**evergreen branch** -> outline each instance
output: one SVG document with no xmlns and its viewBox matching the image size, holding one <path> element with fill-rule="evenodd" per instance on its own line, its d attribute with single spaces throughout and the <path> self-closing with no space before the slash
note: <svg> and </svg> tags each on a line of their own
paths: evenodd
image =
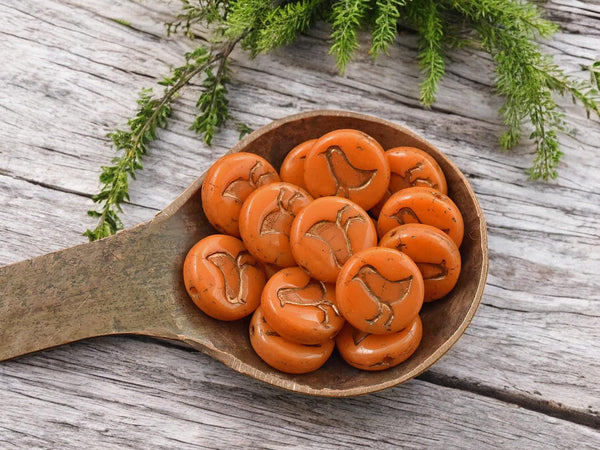
<svg viewBox="0 0 600 450">
<path fill-rule="evenodd" d="M 240 140 L 247 135 L 252 132 L 253 132 L 253 129 L 251 128 L 246 124 L 242 122 L 235 122 L 236 128 L 239 133 L 239 138 Z"/>
<path fill-rule="evenodd" d="M 423 0 L 418 4 L 414 2 L 408 5 L 407 12 L 408 17 L 413 23 L 419 33 L 419 52 L 418 57 L 420 68 L 426 77 L 420 85 L 420 101 L 424 106 L 429 107 L 435 102 L 435 96 L 439 82 L 445 73 L 445 64 L 443 43 L 445 38 L 443 21 L 439 3 L 435 0 Z"/>
<path fill-rule="evenodd" d="M 592 65 L 588 66 L 584 66 L 584 69 L 589 71 L 590 73 L 590 80 L 591 84 L 597 88 L 600 92 L 600 61 L 595 61 Z"/>
<path fill-rule="evenodd" d="M 533 3 L 527 1 L 511 0 L 450 0 L 445 2 L 449 8 L 453 9 L 471 21 L 474 26 L 485 23 L 492 24 L 510 33 L 515 33 L 528 39 L 535 39 L 541 37 L 549 37 L 559 30 L 557 25 L 541 17 L 538 7 Z"/>
<path fill-rule="evenodd" d="M 556 105 L 551 96 L 543 92 L 539 105 L 534 105 L 528 113 L 531 122 L 534 127 L 534 130 L 529 137 L 534 140 L 537 152 L 533 165 L 528 171 L 528 173 L 532 179 L 536 179 L 541 178 L 545 180 L 552 178 L 556 178 L 558 174 L 556 168 L 563 153 L 560 150 L 558 138 L 558 132 L 567 132 L 566 124 L 564 120 L 564 114 L 556 110 Z"/>
<path fill-rule="evenodd" d="M 325 0 L 301 0 L 296 3 L 289 3 L 271 10 L 266 16 L 263 21 L 262 28 L 258 31 L 254 49 L 253 50 L 254 54 L 265 53 L 273 49 L 290 43 L 295 40 L 298 34 L 309 28 L 315 15 L 317 8 Z"/>
<path fill-rule="evenodd" d="M 186 55 L 186 64 L 172 70 L 170 77 L 166 77 L 159 83 L 166 86 L 163 96 L 159 98 L 154 98 L 152 89 L 143 89 L 138 100 L 139 109 L 134 118 L 128 121 L 128 131 L 119 130 L 108 134 L 117 151 L 122 151 L 123 155 L 113 158 L 111 166 L 103 166 L 100 181 L 102 185 L 100 192 L 92 197 L 93 201 L 102 205 L 99 211 L 95 210 L 88 211 L 88 215 L 98 219 L 96 227 L 92 230 L 88 229 L 84 234 L 91 241 L 107 237 L 122 228 L 122 223 L 118 216 L 122 209 L 121 204 L 129 200 L 129 176 L 135 179 L 135 171 L 142 168 L 142 158 L 147 152 L 148 144 L 156 139 L 156 128 L 165 128 L 172 111 L 171 102 L 180 90 L 195 76 L 203 71 L 223 55 L 213 55 L 207 48 L 201 47 Z"/>
<path fill-rule="evenodd" d="M 226 15 L 228 6 L 228 0 L 199 0 L 192 2 L 189 0 L 180 0 L 182 12 L 177 15 L 175 21 L 165 23 L 167 36 L 178 33 L 181 28 L 187 37 L 194 38 L 195 36 L 191 30 L 192 26 L 198 23 L 204 23 L 208 25 L 214 23 L 222 21 Z"/>
<path fill-rule="evenodd" d="M 525 36 L 509 32 L 494 24 L 480 23 L 477 27 L 482 37 L 483 46 L 496 60 L 496 90 L 507 99 L 500 110 L 504 117 L 504 122 L 508 129 L 501 138 L 501 145 L 508 150 L 519 142 L 522 134 L 522 124 L 527 118 L 535 129 L 529 138 L 534 139 L 537 152 L 533 167 L 529 172 L 532 178 L 540 178 L 547 179 L 556 177 L 556 168 L 562 154 L 559 149 L 557 134 L 568 130 L 562 114 L 552 95 L 553 86 L 545 71 L 551 60 L 543 55 L 536 44 Z"/>
<path fill-rule="evenodd" d="M 564 96 L 570 95 L 574 102 L 579 101 L 585 109 L 588 117 L 593 113 L 600 117 L 600 78 L 596 80 L 592 77 L 591 82 L 569 78 L 557 65 L 553 63 L 551 58 L 545 57 L 542 61 L 542 65 L 536 68 L 544 79 L 544 83 L 547 88 Z"/>
<path fill-rule="evenodd" d="M 558 134 L 570 132 L 565 120 L 564 115 L 553 97 L 553 93 L 564 95 L 570 94 L 574 100 L 579 100 L 588 112 L 599 112 L 600 97 L 597 89 L 587 83 L 570 79 L 553 62 L 551 57 L 542 54 L 537 44 L 532 39 L 533 28 L 540 37 L 556 30 L 554 25 L 539 17 L 535 6 L 512 2 L 504 2 L 495 9 L 490 7 L 499 0 L 483 0 L 488 16 L 488 20 L 484 20 L 472 10 L 462 10 L 468 13 L 473 25 L 480 35 L 483 48 L 492 55 L 496 63 L 496 91 L 506 99 L 500 111 L 508 128 L 500 140 L 502 147 L 507 149 L 517 145 L 521 138 L 523 123 L 529 121 L 534 128 L 529 137 L 534 140 L 537 153 L 532 167 L 528 172 L 533 179 L 541 178 L 546 180 L 557 176 L 556 169 L 562 155 L 559 147 Z M 521 23 L 522 28 L 515 29 L 515 23 Z M 466 5 L 472 0 L 463 0 Z M 502 22 L 509 19 L 510 23 Z"/>
<path fill-rule="evenodd" d="M 190 29 L 197 24 L 213 24 L 211 40 L 221 42 L 223 49 L 220 53 L 201 47 L 187 54 L 185 64 L 172 70 L 159 84 L 166 86 L 162 97 L 155 97 L 151 88 L 140 92 L 137 115 L 128 121 L 128 128 L 108 134 L 119 155 L 112 159 L 112 165 L 103 167 L 100 177 L 101 191 L 92 198 L 101 208 L 87 212 L 98 220 L 97 228 L 85 232 L 91 241 L 110 235 L 123 227 L 119 215 L 122 203 L 129 200 L 129 177 L 134 178 L 150 143 L 156 139 L 157 128 L 164 128 L 172 112 L 171 103 L 178 93 L 193 77 L 203 74 L 202 92 L 197 101 L 198 114 L 191 126 L 210 145 L 217 129 L 229 118 L 227 92 L 229 55 L 238 42 L 253 56 L 290 43 L 302 32 L 310 28 L 318 17 L 332 24 L 330 54 L 334 55 L 339 72 L 343 74 L 358 47 L 358 31 L 363 28 L 371 32 L 371 54 L 374 60 L 396 40 L 398 22 L 408 23 L 419 35 L 419 65 L 426 78 L 420 85 L 420 100 L 426 107 L 434 102 L 438 84 L 445 71 L 445 53 L 468 43 L 479 46 L 491 55 L 496 64 L 495 91 L 505 99 L 500 111 L 507 129 L 500 140 L 503 148 L 511 148 L 519 142 L 525 124 L 533 129 L 530 135 L 538 152 L 530 172 L 532 178 L 553 178 L 561 156 L 558 138 L 560 133 L 569 132 L 564 116 L 552 94 L 568 95 L 583 105 L 588 114 L 600 115 L 600 61 L 584 68 L 590 72 L 590 82 L 574 79 L 566 75 L 549 57 L 542 54 L 536 40 L 551 36 L 559 27 L 542 17 L 537 6 L 526 0 L 181 0 L 182 11 L 167 27 L 167 35 L 182 30 L 190 37 L 196 37 Z M 235 123 L 241 136 L 251 130 L 245 124 Z"/>
<path fill-rule="evenodd" d="M 195 119 L 190 128 L 199 134 L 203 135 L 204 142 L 208 145 L 212 145 L 212 140 L 216 131 L 230 116 L 228 110 L 227 89 L 225 85 L 228 81 L 228 58 L 225 56 L 220 60 L 216 76 L 213 74 L 212 67 L 208 67 L 205 71 L 205 78 L 203 83 L 204 91 L 199 97 L 196 106 L 201 113 Z"/>
<path fill-rule="evenodd" d="M 225 84 L 229 81 L 229 56 L 239 42 L 243 40 L 250 31 L 247 30 L 235 39 L 228 42 L 220 54 L 220 59 L 216 76 L 213 72 L 213 68 L 210 66 L 205 69 L 205 78 L 203 84 L 204 90 L 196 102 L 196 106 L 200 112 L 196 117 L 190 128 L 202 136 L 205 143 L 210 146 L 214 136 L 219 127 L 232 117 L 229 113 L 228 107 L 229 103 L 227 97 L 228 91 Z"/>
<path fill-rule="evenodd" d="M 396 37 L 397 33 L 397 23 L 400 16 L 399 9 L 407 3 L 407 0 L 376 0 L 374 13 L 375 15 L 372 33 L 372 41 L 370 51 L 374 61 L 381 52 L 388 54 L 388 49 Z"/>
<path fill-rule="evenodd" d="M 248 30 L 260 29 L 260 25 L 262 18 L 269 14 L 272 6 L 272 0 L 233 0 L 230 5 L 230 9 L 224 24 L 226 37 L 232 40 L 236 39 L 243 35 L 252 35 L 252 40 L 256 38 Z"/>
<path fill-rule="evenodd" d="M 334 55 L 339 72 L 343 75 L 348 62 L 352 60 L 354 53 L 359 48 L 357 33 L 362 21 L 366 16 L 369 10 L 369 0 L 339 0 L 333 5 L 331 14 L 332 28 L 331 38 L 333 42 L 329 53 Z"/>
</svg>

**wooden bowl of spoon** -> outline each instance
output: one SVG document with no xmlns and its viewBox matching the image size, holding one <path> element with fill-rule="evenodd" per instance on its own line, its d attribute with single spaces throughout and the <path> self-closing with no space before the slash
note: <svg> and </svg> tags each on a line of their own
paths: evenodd
<svg viewBox="0 0 600 450">
<path fill-rule="evenodd" d="M 278 169 L 286 154 L 297 144 L 336 129 L 349 128 L 362 130 L 380 142 L 383 147 L 410 146 L 419 147 L 433 156 L 444 171 L 448 184 L 448 193 L 463 213 L 466 234 L 460 249 L 463 263 L 461 275 L 453 291 L 443 299 L 424 305 L 421 314 L 424 331 L 422 342 L 415 354 L 399 366 L 380 372 L 363 372 L 348 365 L 336 354 L 320 369 L 305 375 L 289 375 L 268 367 L 251 349 L 248 333 L 248 319 L 234 322 L 222 322 L 204 315 L 188 297 L 182 280 L 182 267 L 187 251 L 200 239 L 215 232 L 203 214 L 200 192 L 203 176 L 194 181 L 185 191 L 151 221 L 102 240 L 81 245 L 0 268 L 0 286 L 4 287 L 0 299 L 0 361 L 90 337 L 119 334 L 136 334 L 181 341 L 207 354 L 239 372 L 278 387 L 307 394 L 334 397 L 352 396 L 373 392 L 399 384 L 422 373 L 452 347 L 470 323 L 481 300 L 488 270 L 488 252 L 485 222 L 475 194 L 463 174 L 444 154 L 422 138 L 400 126 L 374 117 L 343 111 L 312 111 L 280 119 L 252 133 L 232 148 L 231 152 L 245 151 L 260 154 Z"/>
</svg>

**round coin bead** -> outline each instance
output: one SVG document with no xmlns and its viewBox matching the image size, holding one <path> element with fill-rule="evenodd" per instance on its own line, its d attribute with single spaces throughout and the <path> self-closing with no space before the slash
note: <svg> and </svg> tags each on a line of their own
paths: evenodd
<svg viewBox="0 0 600 450">
<path fill-rule="evenodd" d="M 392 148 L 384 152 L 389 163 L 391 172 L 389 185 L 381 201 L 371 210 L 378 216 L 383 205 L 392 194 L 402 189 L 413 187 L 428 187 L 439 191 L 444 194 L 447 194 L 447 183 L 443 171 L 435 159 L 425 151 L 415 147 L 403 147 Z"/>
<path fill-rule="evenodd" d="M 290 231 L 292 222 L 298 212 L 312 201 L 312 197 L 304 190 L 290 183 L 278 182 L 260 187 L 250 194 L 241 207 L 239 219 L 239 228 L 242 240 L 252 255 L 264 263 L 270 263 L 282 267 L 287 267 L 296 265 L 290 246 Z"/>
<path fill-rule="evenodd" d="M 263 290 L 261 301 L 262 311 L 267 321 L 282 337 L 291 341 L 306 344 L 318 344 L 334 338 L 344 325 L 345 321 L 341 315 L 337 306 L 335 292 L 335 285 L 312 279 L 307 272 L 297 266 L 283 269 L 270 278 Z"/>
<path fill-rule="evenodd" d="M 356 252 L 377 245 L 377 233 L 373 222 L 364 209 L 347 199 L 339 197 L 322 197 L 311 202 L 298 213 L 292 224 L 290 235 L 290 241 L 293 255 L 298 265 L 307 270 L 312 277 L 325 282 L 335 282 L 340 270 L 349 257 Z"/>
<path fill-rule="evenodd" d="M 304 165 L 307 154 L 311 149 L 316 139 L 311 139 L 300 144 L 293 148 L 286 156 L 280 168 L 280 176 L 283 181 L 293 184 L 306 189 L 306 186 L 304 180 Z"/>
<path fill-rule="evenodd" d="M 383 149 L 375 139 L 363 132 L 351 129 L 342 129 L 330 132 L 317 139 L 308 153 L 304 165 L 304 178 L 306 187 L 313 197 L 334 196 L 341 196 L 351 200 L 367 210 L 377 204 L 383 196 L 390 180 L 390 168 Z"/>
<path fill-rule="evenodd" d="M 249 331 L 251 345 L 260 358 L 272 367 L 285 373 L 296 374 L 308 373 L 319 369 L 329 358 L 335 346 L 335 340 L 330 340 L 320 344 L 308 345 L 292 342 L 281 337 L 267 322 L 262 312 L 262 308 L 260 306 L 254 313 L 250 322 Z"/>
<path fill-rule="evenodd" d="M 424 285 L 422 276 L 416 264 L 406 255 L 394 249 L 382 247 L 374 247 L 357 253 L 350 257 L 342 269 L 336 283 L 336 295 L 338 306 L 344 318 L 356 328 L 367 333 L 380 334 L 389 334 L 397 332 L 406 327 L 420 311 L 424 297 Z"/>
<path fill-rule="evenodd" d="M 379 245 L 383 247 L 395 248 L 409 256 L 417 265 L 424 279 L 424 301 L 429 302 L 441 298 L 450 292 L 457 283 L 461 269 L 461 258 L 459 250 L 455 243 L 449 236 L 439 229 L 429 225 L 415 223 L 402 225 L 391 230 L 381 238 Z"/>
<path fill-rule="evenodd" d="M 343 359 L 349 364 L 359 369 L 370 371 L 381 371 L 398 365 L 407 360 L 416 350 L 421 342 L 423 331 L 421 318 L 417 315 L 409 325 L 400 331 L 392 334 L 382 335 L 370 334 L 352 327 L 348 322 L 336 339 L 336 345 Z"/>
<path fill-rule="evenodd" d="M 250 194 L 259 187 L 270 183 L 280 181 L 279 175 L 267 160 L 257 155 L 250 153 L 239 152 L 226 155 L 215 162 L 207 172 L 202 185 L 201 194 L 203 209 L 208 220 L 219 232 L 239 237 L 239 215 L 243 203 Z"/>
<path fill-rule="evenodd" d="M 241 240 L 228 235 L 214 234 L 203 239 L 193 246 L 185 258 L 183 270 L 184 283 L 188 293 L 196 305 L 205 313 L 214 318 L 227 321 L 236 320 L 251 314 L 260 304 L 262 290 L 265 284 L 265 276 L 262 268 L 258 262 L 248 251 Z"/>
<path fill-rule="evenodd" d="M 464 223 L 460 211 L 454 202 L 447 196 L 434 189 L 419 187 L 413 187 L 398 191 L 391 196 L 384 205 L 377 221 L 377 230 L 380 237 L 393 228 L 409 223 L 422 223 L 431 225 L 442 230 L 460 247 L 464 233 Z"/>
</svg>

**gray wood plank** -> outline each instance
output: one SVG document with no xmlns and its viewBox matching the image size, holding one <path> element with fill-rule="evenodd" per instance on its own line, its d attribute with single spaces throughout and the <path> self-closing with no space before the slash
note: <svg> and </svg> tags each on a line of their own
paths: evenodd
<svg viewBox="0 0 600 450">
<path fill-rule="evenodd" d="M 492 94 L 490 57 L 470 50 L 453 55 L 435 107 L 428 111 L 418 107 L 418 70 L 415 63 L 416 40 L 406 31 L 388 58 L 373 65 L 365 51 L 360 53 L 343 78 L 337 75 L 328 48 L 327 28 L 321 26 L 292 46 L 251 61 L 238 51 L 234 56 L 231 104 L 233 114 L 255 128 L 285 115 L 316 108 L 350 109 L 375 115 L 411 127 L 448 153 L 470 180 L 482 204 L 489 225 L 490 273 L 483 303 L 467 333 L 450 352 L 432 368 L 429 379 L 447 388 L 416 381 L 434 397 L 469 385 L 472 391 L 507 398 L 536 409 L 600 427 L 600 330 L 598 326 L 600 291 L 600 155 L 596 148 L 600 135 L 599 120 L 587 121 L 584 112 L 565 101 L 568 119 L 580 130 L 576 136 L 562 139 L 565 155 L 558 181 L 533 184 L 524 173 L 532 158 L 532 149 L 525 144 L 509 154 L 499 151 L 496 142 L 503 130 L 496 112 L 502 101 Z M 89 198 L 97 189 L 99 167 L 113 156 L 104 134 L 122 125 L 135 106 L 136 90 L 150 85 L 172 65 L 191 44 L 183 38 L 165 38 L 163 24 L 173 7 L 157 1 L 82 2 L 78 1 L 33 3 L 0 0 L 0 54 L 6 62 L 0 76 L 0 264 L 7 264 L 86 241 L 80 232 L 94 224 L 84 214 L 93 204 Z M 193 115 L 196 87 L 179 100 L 172 125 L 161 133 L 131 191 L 132 204 L 124 216 L 127 227 L 151 218 L 238 139 L 231 123 L 209 149 L 187 129 Z M 573 73 L 585 77 L 578 67 L 600 57 L 600 4 L 563 0 L 546 3 L 548 15 L 561 23 L 563 31 L 545 48 Z M 30 378 L 44 355 L 13 362 L 14 370 L 0 372 L 0 396 L 17 410 L 26 411 L 46 429 L 40 441 L 20 441 L 40 446 L 54 434 L 69 428 L 44 412 L 61 396 L 52 387 Z M 58 383 L 71 358 L 80 362 L 82 381 L 87 374 L 101 404 L 111 401 L 104 381 L 98 385 L 94 374 L 97 342 L 108 355 L 105 361 L 119 360 L 121 340 L 107 340 L 67 347 L 64 360 L 47 364 L 43 378 Z M 453 396 L 443 407 L 454 406 L 482 420 L 463 429 L 492 426 L 483 413 L 491 400 L 470 393 L 466 401 Z M 83 427 L 97 427 L 90 404 L 71 395 Z M 13 393 L 9 386 L 21 379 L 38 388 L 39 403 Z M 147 343 L 174 365 L 187 364 L 188 353 L 175 351 L 172 357 L 159 345 Z M 502 420 L 514 427 L 524 418 L 509 414 L 513 407 L 494 401 Z M 248 381 L 215 364 L 213 378 L 228 378 L 241 389 Z M 177 436 L 179 424 L 169 429 L 161 415 L 149 414 L 145 427 L 166 426 L 165 435 Z M 144 356 L 135 354 L 128 370 L 144 385 Z M 261 385 L 249 398 L 270 395 L 288 400 L 286 396 Z M 555 419 L 527 412 L 544 431 Z M 563 424 L 564 446 L 574 433 L 589 433 Z M 99 442 L 111 436 L 98 430 L 86 434 Z M 0 419 L 0 426 L 14 427 L 15 414 Z M 134 28 L 122 27 L 110 18 L 128 19 Z M 227 422 L 229 410 L 211 417 Z M 431 402 L 425 413 L 435 417 L 436 406 Z M 358 412 L 370 403 L 349 403 Z M 152 397 L 156 408 L 164 396 L 157 394 Z M 248 404 L 248 398 L 241 395 L 237 406 Z M 129 422 L 124 428 L 145 430 Z M 320 426 L 327 422 L 322 416 L 315 423 Z M 251 439 L 269 434 L 264 429 Z M 414 436 L 408 441 L 426 445 Z M 388 437 L 388 428 L 377 430 Z M 387 392 L 373 398 L 387 398 Z"/>
<path fill-rule="evenodd" d="M 6 381 L 0 394 L 3 413 L 0 419 L 0 440 L 21 447 L 79 448 L 101 443 L 102 448 L 227 448 L 235 447 L 256 448 L 421 448 L 593 448 L 600 445 L 600 433 L 587 427 L 550 417 L 493 399 L 416 380 L 380 393 L 349 399 L 317 399 L 271 388 L 229 370 L 204 355 L 147 341 L 121 338 L 101 338 L 56 349 L 0 365 L 0 373 Z"/>
</svg>

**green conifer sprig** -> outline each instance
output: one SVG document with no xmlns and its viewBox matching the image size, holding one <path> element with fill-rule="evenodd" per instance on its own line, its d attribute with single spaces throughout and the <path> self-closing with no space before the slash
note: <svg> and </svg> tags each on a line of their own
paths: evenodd
<svg viewBox="0 0 600 450">
<path fill-rule="evenodd" d="M 358 31 L 363 21 L 367 16 L 370 10 L 370 2 L 367 0 L 339 0 L 332 6 L 331 15 L 331 24 L 332 30 L 331 34 L 332 44 L 329 52 L 335 56 L 337 67 L 343 76 L 347 65 L 351 60 L 355 52 L 359 48 L 358 37 Z"/>
<path fill-rule="evenodd" d="M 313 22 L 318 7 L 325 0 L 301 0 L 295 3 L 287 3 L 278 8 L 272 9 L 263 19 L 262 25 L 258 30 L 253 54 L 265 53 L 281 46 L 286 45 L 294 41 L 299 33 L 307 30 Z"/>
<path fill-rule="evenodd" d="M 229 55 L 238 42 L 253 57 L 291 43 L 319 19 L 330 23 L 331 52 L 342 75 L 359 47 L 359 31 L 371 33 L 370 53 L 374 60 L 388 51 L 398 37 L 399 23 L 415 31 L 419 39 L 417 59 L 423 78 L 420 87 L 420 100 L 425 107 L 432 104 L 446 68 L 445 58 L 450 52 L 468 45 L 487 51 L 495 62 L 495 91 L 505 99 L 500 112 L 507 130 L 500 139 L 501 147 L 510 148 L 518 144 L 524 134 L 528 134 L 536 149 L 536 156 L 529 173 L 532 178 L 555 178 L 561 154 L 558 135 L 571 131 L 555 95 L 569 96 L 584 107 L 589 115 L 600 116 L 600 60 L 583 68 L 589 71 L 590 81 L 576 79 L 568 75 L 540 50 L 538 40 L 550 38 L 558 29 L 557 25 L 543 18 L 537 5 L 533 1 L 520 0 L 180 0 L 182 9 L 167 26 L 167 34 L 183 31 L 191 39 L 199 39 L 193 30 L 199 25 L 210 26 L 209 46 L 204 40 L 195 51 L 186 54 L 186 63 L 158 83 L 166 87 L 162 97 L 154 97 L 152 90 L 141 90 L 136 116 L 128 121 L 128 128 L 108 134 L 119 153 L 110 166 L 104 167 L 100 178 L 102 190 L 93 198 L 102 208 L 88 213 L 99 220 L 97 227 L 84 233 L 92 240 L 112 234 L 122 227 L 120 218 L 121 204 L 129 200 L 128 187 L 129 177 L 134 178 L 149 145 L 156 137 L 156 129 L 165 127 L 172 110 L 172 101 L 180 90 L 195 76 L 203 76 L 202 92 L 197 101 L 198 113 L 191 126 L 210 145 L 219 127 L 229 118 L 227 83 L 229 79 Z M 250 131 L 245 124 L 236 123 L 241 135 Z"/>
<path fill-rule="evenodd" d="M 155 97 L 151 88 L 141 90 L 138 101 L 138 110 L 134 118 L 128 120 L 128 129 L 115 131 L 108 134 L 116 150 L 120 154 L 112 159 L 112 165 L 103 167 L 99 178 L 101 185 L 101 191 L 92 197 L 93 202 L 100 204 L 100 210 L 89 210 L 88 215 L 97 219 L 96 228 L 85 230 L 84 234 L 91 241 L 103 238 L 116 233 L 123 225 L 119 215 L 122 211 L 122 204 L 129 201 L 129 178 L 135 179 L 136 171 L 142 169 L 142 158 L 147 153 L 149 144 L 156 139 L 157 128 L 165 128 L 172 111 L 172 102 L 184 86 L 188 85 L 192 78 L 207 70 L 216 62 L 226 60 L 236 42 L 231 42 L 224 52 L 213 52 L 209 48 L 202 46 L 185 55 L 185 64 L 173 69 L 170 74 L 157 83 L 165 87 L 162 97 Z M 203 133 L 211 139 L 214 132 L 214 123 L 209 120 L 196 125 L 196 131 Z M 213 112 L 209 109 L 212 105 L 199 105 L 202 116 L 213 118 Z M 220 124 L 221 112 L 217 116 L 216 125 Z"/>
<path fill-rule="evenodd" d="M 195 38 L 196 36 L 192 29 L 195 24 L 205 24 L 207 25 L 219 22 L 226 16 L 229 0 L 198 0 L 194 1 L 186 0 L 181 0 L 181 12 L 175 16 L 175 20 L 165 24 L 168 37 L 181 31 L 189 38 Z"/>
<path fill-rule="evenodd" d="M 381 53 L 388 54 L 388 50 L 395 40 L 397 33 L 397 26 L 400 15 L 400 8 L 406 5 L 407 0 L 375 0 L 374 15 L 370 53 L 375 61 Z"/>
<path fill-rule="evenodd" d="M 216 75 L 214 73 L 212 67 L 208 67 L 205 71 L 205 78 L 202 85 L 204 90 L 197 100 L 196 107 L 200 113 L 196 117 L 190 128 L 202 136 L 205 143 L 210 146 L 214 137 L 215 132 L 225 121 L 231 117 L 229 113 L 226 84 L 229 80 L 229 62 L 227 58 L 222 58 L 219 63 Z"/>
<path fill-rule="evenodd" d="M 412 3 L 407 7 L 408 15 L 419 33 L 420 37 L 419 42 L 419 51 L 418 58 L 420 68 L 425 78 L 420 85 L 420 100 L 424 106 L 429 107 L 435 102 L 435 96 L 437 89 L 439 83 L 445 73 L 444 40 L 445 39 L 442 12 L 443 5 L 439 2 L 435 0 L 423 0 L 420 4 Z"/>
</svg>

